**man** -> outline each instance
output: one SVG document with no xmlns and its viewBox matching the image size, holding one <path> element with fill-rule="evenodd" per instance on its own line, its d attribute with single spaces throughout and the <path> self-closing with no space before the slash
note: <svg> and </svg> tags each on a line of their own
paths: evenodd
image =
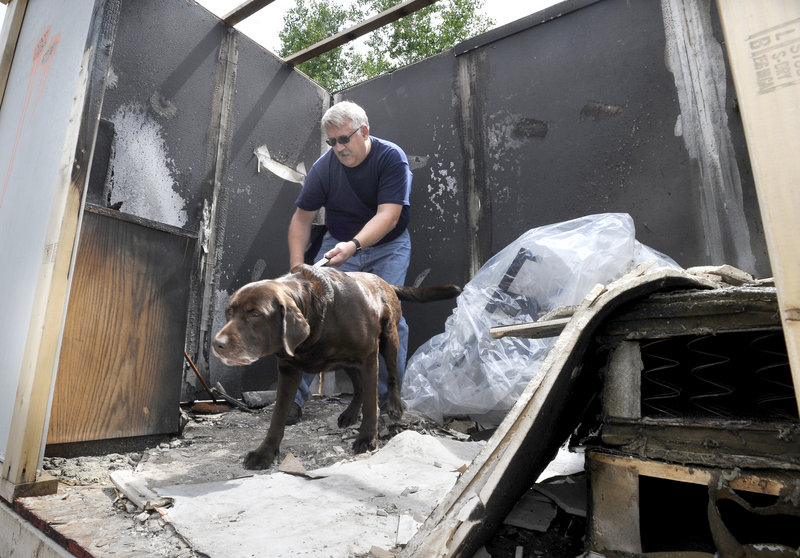
<svg viewBox="0 0 800 558">
<path fill-rule="evenodd" d="M 327 265 L 338 267 L 344 271 L 364 271 L 376 274 L 391 284 L 403 285 L 410 259 L 411 243 L 407 228 L 410 212 L 411 173 L 406 155 L 400 147 L 390 142 L 370 135 L 368 118 L 364 110 L 353 102 L 343 101 L 332 106 L 324 114 L 321 123 L 331 149 L 315 162 L 296 201 L 297 207 L 289 225 L 288 240 L 291 268 L 304 262 L 304 254 L 310 238 L 311 225 L 318 210 L 325 206 L 327 231 L 315 261 L 324 257 L 330 260 Z M 286 424 L 295 424 L 302 416 L 302 407 L 309 397 L 308 386 L 314 375 L 304 375 Z M 398 326 L 398 372 L 401 385 L 404 377 L 408 340 L 408 328 L 404 317 Z M 385 400 L 387 389 L 387 370 L 381 357 L 379 381 L 379 397 Z"/>
</svg>

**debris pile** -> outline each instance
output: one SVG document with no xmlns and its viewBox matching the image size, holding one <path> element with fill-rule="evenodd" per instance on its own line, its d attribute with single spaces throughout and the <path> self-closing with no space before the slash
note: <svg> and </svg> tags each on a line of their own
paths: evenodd
<svg viewBox="0 0 800 558">
<path fill-rule="evenodd" d="M 357 428 L 340 429 L 335 422 L 347 403 L 343 396 L 311 399 L 304 409 L 303 421 L 287 428 L 280 460 L 268 471 L 246 471 L 241 464 L 244 454 L 260 442 L 269 423 L 273 404 L 246 412 L 237 409 L 217 414 L 184 413 L 185 427 L 182 434 L 134 451 L 75 457 L 45 457 L 43 469 L 58 478 L 61 485 L 57 495 L 20 499 L 18 506 L 26 511 L 26 515 L 58 533 L 64 546 L 72 541 L 94 556 L 158 556 L 186 558 L 203 558 L 166 518 L 169 503 L 135 496 L 143 490 L 130 484 L 132 476 L 145 476 L 150 484 L 160 486 L 179 483 L 197 483 L 232 480 L 250 476 L 274 474 L 290 451 L 302 469 L 310 471 L 355 459 L 350 447 L 357 433 Z M 522 501 L 484 551 L 496 558 L 517 556 L 519 547 L 524 549 L 523 556 L 577 556 L 582 548 L 585 519 L 573 509 L 568 511 L 540 491 L 535 508 L 526 510 L 529 500 Z M 408 412 L 398 423 L 381 416 L 379 435 L 381 448 L 402 431 L 411 430 L 431 436 L 463 441 L 487 439 L 492 434 L 469 419 L 452 419 L 443 426 Z M 583 483 L 579 475 L 576 481 L 555 478 L 549 482 Z M 544 520 L 530 519 L 545 508 Z M 376 547 L 372 553 L 360 555 L 365 558 L 381 551 Z M 386 509 L 387 517 L 396 510 Z M 413 495 L 414 486 L 406 489 Z"/>
</svg>

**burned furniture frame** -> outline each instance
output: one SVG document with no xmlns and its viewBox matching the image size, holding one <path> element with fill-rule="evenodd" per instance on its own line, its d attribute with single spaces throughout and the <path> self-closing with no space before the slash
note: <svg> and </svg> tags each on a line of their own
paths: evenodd
<svg viewBox="0 0 800 558">
<path fill-rule="evenodd" d="M 559 337 L 531 382 L 482 451 L 404 549 L 400 556 L 416 556 L 418 551 L 433 556 L 472 556 L 488 539 L 519 497 L 530 487 L 564 441 L 572 434 L 591 399 L 591 390 L 602 377 L 602 420 L 601 440 L 595 442 L 587 458 L 590 465 L 604 460 L 625 459 L 625 469 L 606 476 L 627 489 L 623 490 L 593 486 L 592 515 L 590 519 L 589 547 L 616 556 L 641 553 L 637 499 L 639 476 L 682 467 L 691 472 L 701 467 L 686 461 L 670 463 L 665 458 L 677 456 L 649 451 L 645 442 L 644 454 L 628 455 L 635 447 L 623 447 L 634 440 L 619 439 L 627 426 L 608 418 L 614 415 L 624 421 L 640 421 L 641 366 L 636 361 L 630 330 L 665 337 L 721 332 L 739 334 L 780 331 L 775 290 L 772 286 L 734 287 L 721 283 L 719 275 L 662 268 L 650 272 L 643 266 L 611 284 L 594 288 L 569 315 L 539 322 L 492 328 L 492 336 Z M 747 475 L 765 475 L 745 486 L 766 486 L 786 502 L 787 493 L 795 489 L 799 478 L 793 459 L 772 458 L 764 448 L 754 450 L 749 462 L 734 455 L 727 461 L 723 451 L 708 452 L 701 427 L 698 440 L 692 447 L 708 476 L 692 476 L 694 485 L 701 479 L 712 479 L 717 496 L 737 485 L 729 483 L 740 465 L 759 467 Z M 720 526 L 722 545 L 734 546 L 740 543 Z M 796 443 L 787 437 L 785 455 L 797 455 Z M 610 505 L 600 505 L 610 493 L 624 496 Z M 624 536 L 604 528 L 608 525 L 625 525 Z M 719 453 L 719 462 L 708 464 L 709 453 Z M 784 444 L 779 434 L 787 429 L 767 427 Z M 750 438 L 765 438 L 756 430 Z M 644 419 L 636 427 L 647 426 Z M 622 507 L 627 513 L 616 515 Z M 737 282 L 735 273 L 728 279 Z M 607 358 L 596 358 L 606 352 Z"/>
<path fill-rule="evenodd" d="M 589 550 L 606 555 L 645 555 L 658 552 L 695 552 L 697 556 L 759 556 L 765 551 L 797 552 L 800 517 L 797 496 L 800 485 L 800 425 L 775 288 L 761 285 L 658 293 L 623 307 L 600 327 L 593 342 L 608 355 L 602 381 L 602 415 L 599 439 L 587 453 L 591 508 L 588 535 Z M 674 512 L 660 513 L 657 529 L 651 519 L 653 505 Z M 671 538 L 652 534 L 655 530 L 672 533 Z M 691 528 L 680 517 L 692 516 Z"/>
</svg>

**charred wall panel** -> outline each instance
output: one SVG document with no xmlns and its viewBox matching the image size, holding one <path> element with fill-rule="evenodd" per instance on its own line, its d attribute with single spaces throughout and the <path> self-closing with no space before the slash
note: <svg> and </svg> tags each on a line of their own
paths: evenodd
<svg viewBox="0 0 800 558">
<path fill-rule="evenodd" d="M 236 63 L 235 90 L 229 128 L 225 141 L 225 167 L 221 177 L 216 230 L 219 240 L 210 335 L 215 334 L 224 324 L 224 309 L 229 295 L 246 282 L 276 277 L 288 271 L 287 229 L 302 184 L 284 179 L 267 169 L 259 170 L 255 149 L 264 146 L 272 162 L 294 171 L 308 169 L 320 155 L 321 135 L 319 122 L 330 95 L 302 74 L 293 70 L 247 37 L 236 32 L 234 45 Z M 212 384 L 219 380 L 232 394 L 249 389 L 267 389 L 276 379 L 276 362 L 271 356 L 246 367 L 228 367 L 208 353 L 208 362 Z M 205 338 L 203 347 L 210 351 L 209 338 Z"/>
<path fill-rule="evenodd" d="M 221 42 L 227 27 L 206 10 L 187 2 L 148 1 L 122 3 L 115 44 L 102 114 L 102 118 L 114 126 L 107 175 L 94 177 L 87 197 L 89 201 L 101 205 L 121 204 L 120 211 L 150 220 L 197 231 L 202 217 L 203 200 L 210 195 L 216 141 L 209 134 L 215 90 L 215 75 Z"/>
<path fill-rule="evenodd" d="M 121 212 L 198 233 L 199 243 L 194 258 L 186 346 L 211 385 L 219 381 L 236 396 L 244 386 L 265 389 L 275 381 L 274 361 L 266 359 L 249 367 L 227 368 L 210 353 L 210 337 L 218 330 L 228 296 L 241 285 L 252 280 L 277 276 L 288 270 L 286 232 L 300 185 L 259 169 L 254 150 L 265 145 L 272 159 L 294 170 L 300 163 L 308 169 L 320 153 L 319 119 L 330 94 L 194 2 L 149 0 L 122 4 L 104 106 L 92 181 L 86 199 L 101 206 L 118 206 Z M 200 389 L 189 367 L 184 368 L 183 399 L 191 399 Z"/>
<path fill-rule="evenodd" d="M 599 212 L 628 212 L 636 220 L 638 240 L 668 254 L 685 266 L 730 263 L 754 273 L 769 273 L 755 197 L 735 198 L 754 191 L 743 136 L 722 44 L 715 34 L 719 24 L 712 2 L 629 2 L 606 0 L 581 8 L 465 55 L 470 57 L 486 49 L 489 63 L 481 93 L 485 93 L 484 120 L 489 137 L 486 170 L 492 196 L 492 212 L 504 218 L 495 220 L 493 247 L 499 249 L 527 227 Z M 695 25 L 679 26 L 688 17 Z"/>
<path fill-rule="evenodd" d="M 484 47 L 489 53 L 484 92 L 483 116 L 489 138 L 487 178 L 492 194 L 492 212 L 499 217 L 492 243 L 496 251 L 529 228 L 593 213 L 629 212 L 635 220 L 639 240 L 678 258 L 697 263 L 698 255 L 691 253 L 702 234 L 697 216 L 699 201 L 691 183 L 691 166 L 681 140 L 672 133 L 681 112 L 676 104 L 673 79 L 664 64 L 664 34 L 662 17 L 656 2 L 629 4 L 607 1 L 594 4 Z"/>
<path fill-rule="evenodd" d="M 564 3 L 464 43 L 443 54 L 354 87 L 340 95 L 365 105 L 375 134 L 397 141 L 415 161 L 411 232 L 414 246 L 408 284 L 430 267 L 425 283 L 468 280 L 474 269 L 530 228 L 600 212 L 627 212 L 635 219 L 639 241 L 668 254 L 684 266 L 730 263 L 762 277 L 770 273 L 747 152 L 713 2 L 601 0 Z M 411 320 L 411 351 L 441 328 L 428 309 L 406 307 Z"/>
<path fill-rule="evenodd" d="M 452 53 L 446 53 L 397 71 L 342 93 L 339 100 L 352 100 L 365 108 L 370 121 L 370 130 L 373 135 L 395 142 L 402 147 L 408 156 L 413 175 L 411 201 L 411 224 L 412 256 L 406 280 L 406 285 L 431 285 L 445 283 L 463 283 L 468 273 L 469 225 L 464 197 L 467 162 L 463 153 L 463 134 L 457 125 L 459 121 Z M 403 310 L 409 324 L 409 358 L 423 342 L 444 329 L 444 322 L 454 306 L 453 301 L 423 304 L 405 303 Z"/>
</svg>

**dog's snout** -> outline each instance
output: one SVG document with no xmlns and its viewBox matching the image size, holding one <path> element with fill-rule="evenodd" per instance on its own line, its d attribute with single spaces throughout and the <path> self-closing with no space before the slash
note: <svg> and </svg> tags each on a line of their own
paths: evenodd
<svg viewBox="0 0 800 558">
<path fill-rule="evenodd" d="M 228 340 L 227 336 L 222 335 L 218 334 L 213 341 L 213 347 L 216 352 L 221 352 L 225 350 L 228 344 Z"/>
</svg>

